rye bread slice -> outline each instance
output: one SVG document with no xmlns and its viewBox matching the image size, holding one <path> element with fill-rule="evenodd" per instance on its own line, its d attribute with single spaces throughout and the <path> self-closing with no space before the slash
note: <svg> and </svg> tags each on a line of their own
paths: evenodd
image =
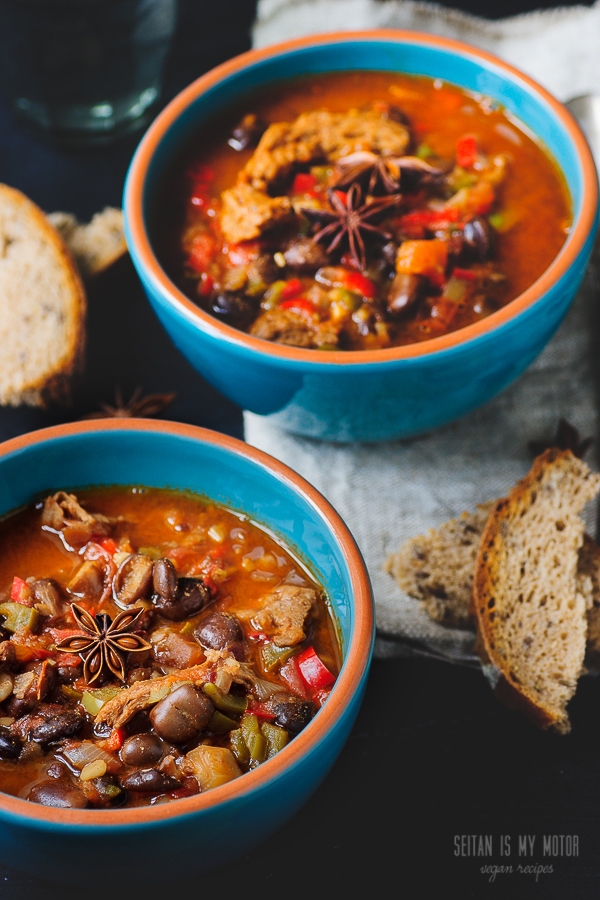
<svg viewBox="0 0 600 900">
<path fill-rule="evenodd" d="M 432 620 L 449 627 L 464 629 L 473 629 L 470 608 L 474 568 L 481 535 L 495 500 L 477 506 L 474 512 L 465 511 L 461 515 L 406 541 L 397 552 L 387 558 L 384 567 L 395 579 L 400 588 L 409 596 L 415 599 Z"/>
<path fill-rule="evenodd" d="M 0 406 L 44 406 L 50 401 L 68 401 L 70 393 L 72 377 L 82 367 L 85 339 L 85 321 L 86 299 L 80 275 L 63 240 L 41 210 L 21 192 L 4 184 L 0 184 L 0 345 L 2 349 L 0 368 Z"/>
<path fill-rule="evenodd" d="M 584 523 L 579 514 L 600 489 L 600 475 L 591 472 L 588 466 L 569 451 L 550 449 L 536 458 L 530 471 L 513 489 L 509 495 L 496 503 L 489 516 L 482 535 L 476 560 L 473 584 L 472 611 L 477 631 L 477 651 L 498 698 L 513 708 L 520 708 L 539 726 L 566 733 L 570 728 L 566 706 L 573 695 L 583 669 L 587 634 L 586 599 L 577 587 L 578 558 L 584 537 Z"/>
</svg>

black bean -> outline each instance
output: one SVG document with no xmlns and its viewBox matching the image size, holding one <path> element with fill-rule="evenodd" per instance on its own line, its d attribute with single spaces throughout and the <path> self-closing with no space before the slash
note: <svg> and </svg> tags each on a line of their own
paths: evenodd
<svg viewBox="0 0 600 900">
<path fill-rule="evenodd" d="M 389 314 L 395 317 L 402 315 L 414 308 L 422 297 L 425 284 L 425 279 L 419 275 L 401 273 L 397 273 L 394 278 L 390 287 L 387 298 L 387 307 Z"/>
<path fill-rule="evenodd" d="M 61 684 L 70 684 L 76 680 L 81 674 L 81 666 L 59 666 L 56 670 L 56 674 L 58 679 Z"/>
<path fill-rule="evenodd" d="M 22 747 L 22 743 L 17 736 L 13 734 L 6 726 L 0 726 L 0 758 L 5 759 L 15 759 L 19 757 Z"/>
<path fill-rule="evenodd" d="M 150 713 L 150 718 L 155 731 L 160 737 L 175 744 L 184 744 L 198 737 L 208 724 L 213 716 L 215 709 L 214 703 L 200 689 L 188 684 L 178 688 L 158 703 Z"/>
<path fill-rule="evenodd" d="M 208 309 L 214 316 L 235 327 L 243 327 L 251 322 L 257 311 L 257 303 L 253 300 L 247 297 L 231 292 L 221 291 L 215 293 L 209 298 Z"/>
<path fill-rule="evenodd" d="M 68 778 L 69 770 L 65 764 L 57 760 L 55 760 L 49 764 L 47 768 L 47 774 L 50 778 L 57 779 L 64 779 Z"/>
<path fill-rule="evenodd" d="M 246 268 L 247 277 L 249 282 L 259 282 L 270 283 L 276 280 L 278 276 L 278 267 L 274 260 L 273 255 L 269 254 L 261 254 L 257 259 L 249 262 Z"/>
<path fill-rule="evenodd" d="M 158 612 L 164 617 L 173 621 L 178 621 L 198 613 L 211 599 L 210 591 L 199 578 L 180 577 L 177 583 L 177 589 L 173 599 L 169 599 L 159 593 L 153 595 L 152 600 Z"/>
<path fill-rule="evenodd" d="M 164 752 L 162 743 L 159 737 L 150 733 L 138 734 L 126 739 L 121 748 L 120 753 L 121 760 L 127 765 L 132 766 L 147 766 L 160 762 Z"/>
<path fill-rule="evenodd" d="M 43 805 L 60 808 L 79 809 L 83 809 L 89 804 L 83 792 L 69 781 L 51 779 L 40 782 L 32 787 L 28 796 L 28 800 L 39 803 Z"/>
<path fill-rule="evenodd" d="M 36 704 L 36 699 L 33 697 L 26 697 L 18 698 L 13 695 L 5 702 L 5 710 L 7 715 L 16 719 L 19 719 L 32 711 Z"/>
<path fill-rule="evenodd" d="M 149 558 L 141 554 L 132 554 L 123 561 L 113 579 L 113 591 L 118 601 L 126 605 L 130 605 L 139 599 L 149 595 L 153 578 L 153 563 Z"/>
<path fill-rule="evenodd" d="M 154 563 L 153 572 L 153 584 L 155 592 L 166 600 L 174 600 L 177 589 L 177 574 L 173 563 L 167 558 L 161 558 Z"/>
<path fill-rule="evenodd" d="M 121 786 L 127 790 L 154 793 L 162 793 L 180 788 L 180 784 L 177 780 L 154 768 L 144 768 L 133 772 L 120 779 Z"/>
<path fill-rule="evenodd" d="M 314 241 L 309 237 L 299 237 L 292 240 L 288 245 L 283 254 L 286 264 L 295 271 L 299 273 L 310 274 L 316 272 L 319 268 L 327 266 L 329 262 L 329 257 L 326 251 L 322 245 Z"/>
<path fill-rule="evenodd" d="M 398 244 L 394 241 L 388 241 L 380 246 L 379 253 L 383 260 L 390 266 L 395 266 L 396 259 L 398 248 Z"/>
<path fill-rule="evenodd" d="M 310 721 L 314 715 L 315 710 L 312 703 L 296 700 L 290 700 L 288 701 L 277 701 L 272 704 L 272 710 L 275 716 L 274 722 L 293 734 L 299 733 Z"/>
<path fill-rule="evenodd" d="M 244 635 L 239 620 L 233 615 L 219 612 L 215 612 L 202 619 L 194 632 L 194 636 L 202 647 L 219 650 L 224 649 L 237 642 L 242 642 Z"/>
<path fill-rule="evenodd" d="M 20 727 L 25 733 L 28 739 L 44 745 L 69 737 L 76 735 L 82 728 L 84 721 L 83 715 L 75 711 L 66 711 L 48 717 L 40 715 L 31 715 Z"/>
<path fill-rule="evenodd" d="M 490 255 L 492 251 L 493 237 L 493 231 L 485 218 L 479 216 L 475 216 L 464 224 L 463 230 L 464 248 L 469 257 L 480 262 L 485 261 Z"/>
</svg>

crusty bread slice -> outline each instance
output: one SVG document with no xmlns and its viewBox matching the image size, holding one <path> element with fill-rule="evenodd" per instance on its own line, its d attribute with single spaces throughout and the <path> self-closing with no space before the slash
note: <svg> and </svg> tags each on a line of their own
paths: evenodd
<svg viewBox="0 0 600 900">
<path fill-rule="evenodd" d="M 478 506 L 474 512 L 466 511 L 459 516 L 406 541 L 397 552 L 387 558 L 384 567 L 395 579 L 400 588 L 410 597 L 416 600 L 431 619 L 451 628 L 474 630 L 474 623 L 470 612 L 474 568 L 479 544 L 489 513 L 497 501 L 489 501 Z M 587 655 L 594 668 L 600 669 L 600 547 L 589 534 L 585 534 L 583 544 L 579 551 L 577 573 L 577 590 L 584 596 L 588 613 Z"/>
<path fill-rule="evenodd" d="M 48 222 L 43 212 L 21 192 L 0 183 L 0 346 L 2 351 L 0 369 L 0 405 L 21 405 L 44 406 L 50 400 L 64 401 L 69 398 L 72 376 L 82 366 L 84 352 L 86 299 L 80 276 L 69 251 L 58 233 Z"/>
<path fill-rule="evenodd" d="M 586 667 L 600 672 L 600 547 L 596 541 L 586 534 L 579 553 L 578 574 L 578 586 L 586 601 L 588 631 L 587 629 Z"/>
<path fill-rule="evenodd" d="M 400 588 L 411 597 L 418 600 L 421 607 L 433 620 L 450 627 L 465 629 L 474 628 L 469 611 L 475 561 L 481 535 L 495 500 L 477 506 L 474 512 L 465 511 L 461 515 L 406 541 L 397 552 L 387 558 L 384 567 L 395 579 Z"/>
<path fill-rule="evenodd" d="M 498 697 L 510 706 L 523 709 L 538 725 L 565 733 L 570 727 L 566 708 L 583 670 L 587 632 L 586 599 L 577 589 L 578 558 L 584 535 L 584 523 L 579 514 L 600 489 L 600 475 L 591 472 L 588 466 L 569 451 L 550 449 L 536 458 L 530 471 L 513 489 L 509 495 L 496 503 L 489 516 L 482 535 L 476 560 L 473 585 L 472 612 L 477 628 L 477 650 Z"/>
<path fill-rule="evenodd" d="M 106 269 L 127 252 L 127 246 L 125 240 L 122 209 L 107 207 L 100 212 L 96 213 L 89 223 L 81 223 L 73 214 L 61 211 L 49 213 L 47 217 L 50 222 L 60 233 L 73 256 L 83 278 L 88 279 L 98 274 Z"/>
</svg>

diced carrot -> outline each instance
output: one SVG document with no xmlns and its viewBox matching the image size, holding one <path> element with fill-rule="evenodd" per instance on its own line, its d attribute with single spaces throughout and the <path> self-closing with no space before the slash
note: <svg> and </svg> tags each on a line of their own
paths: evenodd
<svg viewBox="0 0 600 900">
<path fill-rule="evenodd" d="M 426 277 L 434 284 L 439 287 L 444 283 L 448 255 L 446 243 L 441 240 L 410 240 L 402 243 L 399 248 L 396 261 L 396 269 L 397 273 L 422 275 Z"/>
</svg>

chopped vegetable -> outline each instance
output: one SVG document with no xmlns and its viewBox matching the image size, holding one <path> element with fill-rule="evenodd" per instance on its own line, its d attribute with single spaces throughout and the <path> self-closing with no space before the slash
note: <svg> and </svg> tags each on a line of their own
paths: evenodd
<svg viewBox="0 0 600 900">
<path fill-rule="evenodd" d="M 19 602 L 5 602 L 0 605 L 0 615 L 6 617 L 3 626 L 7 631 L 14 633 L 22 631 L 27 631 L 34 632 L 39 621 L 39 613 L 35 608 L 26 606 Z"/>
<path fill-rule="evenodd" d="M 301 652 L 297 658 L 298 667 L 302 676 L 313 693 L 328 687 L 335 681 L 335 677 L 324 664 L 312 646 L 308 646 L 305 650 Z"/>
<path fill-rule="evenodd" d="M 435 286 L 441 286 L 445 279 L 445 271 L 448 257 L 447 246 L 443 240 L 412 240 L 403 242 L 399 248 L 396 260 L 396 269 L 397 273 L 420 275 L 427 277 Z"/>
<path fill-rule="evenodd" d="M 206 791 L 226 783 L 241 775 L 242 773 L 231 750 L 224 747 L 205 745 L 200 745 L 186 754 L 185 759 L 187 769 L 197 780 L 202 791 Z"/>
<path fill-rule="evenodd" d="M 477 140 L 474 134 L 468 134 L 458 139 L 456 147 L 456 160 L 458 165 L 463 168 L 467 169 L 473 166 L 477 159 L 478 148 L 477 147 Z"/>
</svg>

